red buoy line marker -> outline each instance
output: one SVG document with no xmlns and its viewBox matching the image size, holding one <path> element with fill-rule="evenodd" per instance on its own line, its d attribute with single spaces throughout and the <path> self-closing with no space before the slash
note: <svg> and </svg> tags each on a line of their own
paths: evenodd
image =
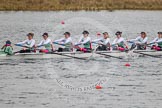
<svg viewBox="0 0 162 108">
<path fill-rule="evenodd" d="M 61 21 L 61 24 L 64 25 L 66 23 L 63 21 Z"/>
<path fill-rule="evenodd" d="M 131 65 L 128 63 L 125 64 L 126 67 L 130 67 Z"/>
<path fill-rule="evenodd" d="M 98 85 L 97 84 L 96 89 L 102 89 L 102 86 Z"/>
</svg>

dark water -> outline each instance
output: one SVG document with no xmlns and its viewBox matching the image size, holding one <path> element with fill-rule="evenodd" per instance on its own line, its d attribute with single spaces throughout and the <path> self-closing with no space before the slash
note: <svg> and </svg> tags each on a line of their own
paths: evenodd
<svg viewBox="0 0 162 108">
<path fill-rule="evenodd" d="M 0 108 L 27 108 L 31 107 L 36 108 L 71 108 L 69 107 L 76 108 L 162 108 L 162 84 L 161 86 L 162 78 L 162 62 L 160 58 L 144 57 L 137 57 L 130 59 L 124 59 L 124 60 L 100 58 L 92 60 L 60 59 L 25 59 L 0 60 Z M 129 38 L 137 36 L 139 32 L 146 31 L 151 40 L 156 34 L 156 32 L 162 30 L 162 11 L 122 11 L 108 12 L 104 11 L 98 12 L 81 12 L 0 12 L 0 45 L 7 39 L 11 39 L 14 43 L 22 40 L 26 38 L 26 33 L 30 32 L 34 32 L 37 43 L 41 40 L 41 34 L 44 32 L 49 32 L 50 36 L 53 40 L 61 37 L 64 31 L 71 31 L 75 41 L 84 29 L 87 29 L 91 32 L 93 39 L 98 31 L 108 31 L 113 39 L 114 37 L 113 33 L 117 30 L 123 31 L 124 37 Z M 96 90 L 94 86 L 100 83 L 103 88 L 100 90 Z M 131 67 L 125 67 L 125 63 L 130 63 Z M 63 20 L 65 21 L 65 25 L 59 24 Z M 13 47 L 17 50 L 20 48 Z"/>
</svg>

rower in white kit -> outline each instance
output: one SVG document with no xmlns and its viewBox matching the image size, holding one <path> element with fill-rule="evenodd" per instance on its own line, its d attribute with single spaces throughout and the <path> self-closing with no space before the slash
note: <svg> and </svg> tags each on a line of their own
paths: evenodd
<svg viewBox="0 0 162 108">
<path fill-rule="evenodd" d="M 139 36 L 135 39 L 132 39 L 127 42 L 133 43 L 132 44 L 131 49 L 134 49 L 137 45 L 137 50 L 146 50 L 146 46 L 148 39 L 147 34 L 145 32 L 141 32 L 141 36 Z"/>
<path fill-rule="evenodd" d="M 14 45 L 23 47 L 23 49 L 18 52 L 21 53 L 28 53 L 35 52 L 34 48 L 35 44 L 35 40 L 33 39 L 34 35 L 34 33 L 28 33 L 27 36 L 28 39 L 22 42 L 20 42 Z"/>
<path fill-rule="evenodd" d="M 155 39 L 150 42 L 151 46 L 152 45 L 151 49 L 153 50 L 162 51 L 162 32 L 159 32 L 157 33 L 158 35 Z"/>
<path fill-rule="evenodd" d="M 73 44 L 70 32 L 65 32 L 64 34 L 64 38 L 59 39 L 54 41 L 53 43 L 56 44 L 64 46 L 64 48 L 60 47 L 58 48 L 58 52 L 72 52 L 73 50 Z"/>
<path fill-rule="evenodd" d="M 98 51 L 105 51 L 110 50 L 110 46 L 111 46 L 110 42 L 110 38 L 108 33 L 106 32 L 104 32 L 103 35 L 103 37 L 98 39 L 92 40 L 92 43 L 99 44 L 99 47 L 95 50 Z"/>
<path fill-rule="evenodd" d="M 45 33 L 42 35 L 43 39 L 38 45 L 36 45 L 37 48 L 42 47 L 44 47 L 40 49 L 41 54 L 42 53 L 46 53 L 53 52 L 55 50 L 52 42 L 48 35 L 48 33 Z"/>
<path fill-rule="evenodd" d="M 113 41 L 112 45 L 111 45 L 113 50 L 126 51 L 128 50 L 128 46 L 125 40 L 122 36 L 122 32 L 118 31 L 114 34 L 116 35 L 116 39 Z"/>
<path fill-rule="evenodd" d="M 92 50 L 91 39 L 89 35 L 89 32 L 85 30 L 85 32 L 84 30 L 82 34 L 84 35 L 80 37 L 82 38 L 80 38 L 78 43 L 75 44 L 75 49 L 76 47 L 77 51 L 87 52 L 91 52 Z M 82 45 L 83 45 L 83 48 L 79 46 Z"/>
</svg>

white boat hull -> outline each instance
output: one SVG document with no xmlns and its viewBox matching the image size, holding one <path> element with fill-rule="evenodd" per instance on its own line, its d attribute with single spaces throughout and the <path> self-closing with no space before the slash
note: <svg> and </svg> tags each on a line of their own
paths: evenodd
<svg viewBox="0 0 162 108">
<path fill-rule="evenodd" d="M 29 59 L 37 59 L 52 58 L 82 58 L 97 57 L 102 57 L 104 56 L 96 53 L 56 53 L 52 54 L 36 53 L 17 53 L 17 54 L 10 56 L 0 56 L 1 59 L 22 59 L 20 58 Z M 121 57 L 126 56 L 126 53 L 124 52 L 119 52 L 121 53 L 117 52 L 102 52 L 105 54 L 116 57 Z"/>
<path fill-rule="evenodd" d="M 118 51 L 101 51 L 99 52 L 93 53 L 89 53 L 75 52 L 77 53 L 72 52 L 71 54 L 71 52 L 67 53 L 69 52 L 57 53 L 50 54 L 40 53 L 18 53 L 14 55 L 10 56 L 8 56 L 5 54 L 0 55 L 0 59 L 43 59 L 47 58 L 45 59 L 50 58 L 84 58 L 95 57 L 93 58 L 100 57 L 111 57 L 118 58 L 116 57 L 124 58 L 131 55 L 133 56 L 142 55 L 146 54 L 156 56 L 162 56 L 162 51 L 134 51 L 131 53 L 122 52 Z M 133 53 L 135 52 L 141 52 L 139 53 Z M 101 52 L 102 54 L 102 55 L 100 54 Z"/>
</svg>

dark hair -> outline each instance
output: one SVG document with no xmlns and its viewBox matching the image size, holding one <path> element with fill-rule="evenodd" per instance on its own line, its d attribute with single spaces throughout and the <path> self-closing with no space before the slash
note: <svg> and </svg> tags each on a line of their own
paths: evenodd
<svg viewBox="0 0 162 108">
<path fill-rule="evenodd" d="M 107 32 L 102 33 L 108 35 L 108 32 Z"/>
<path fill-rule="evenodd" d="M 70 32 L 65 32 L 64 35 L 69 35 L 70 36 L 71 35 Z"/>
<path fill-rule="evenodd" d="M 32 36 L 33 38 L 34 34 L 35 33 L 28 33 L 27 36 Z"/>
<path fill-rule="evenodd" d="M 85 30 L 85 31 L 82 32 L 82 34 L 89 34 L 89 32 Z"/>
<path fill-rule="evenodd" d="M 147 34 L 145 32 L 141 32 L 141 34 Z"/>
<path fill-rule="evenodd" d="M 43 33 L 42 37 L 43 36 L 46 36 L 44 35 L 48 36 L 48 33 Z"/>
<path fill-rule="evenodd" d="M 118 31 L 114 34 L 117 35 L 121 35 L 123 33 L 119 31 Z"/>
<path fill-rule="evenodd" d="M 11 44 L 11 42 L 12 41 L 8 40 L 7 39 L 6 44 Z"/>
</svg>

